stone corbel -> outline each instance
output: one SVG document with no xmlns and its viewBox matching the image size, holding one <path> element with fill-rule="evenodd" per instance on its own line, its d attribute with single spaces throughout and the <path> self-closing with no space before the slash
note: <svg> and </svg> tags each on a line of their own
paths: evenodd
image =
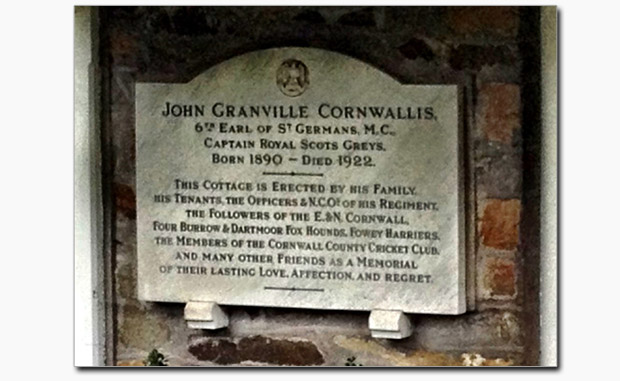
<svg viewBox="0 0 620 381">
<path fill-rule="evenodd" d="M 223 311 L 217 303 L 211 302 L 191 301 L 186 304 L 184 311 L 184 316 L 189 328 L 196 329 L 201 329 L 214 330 L 227 327 L 229 323 L 228 315 Z"/>
<path fill-rule="evenodd" d="M 372 337 L 377 338 L 398 339 L 402 339 L 410 336 L 413 331 L 413 327 L 409 318 L 402 311 L 392 310 L 372 310 L 369 317 L 369 326 Z"/>
</svg>

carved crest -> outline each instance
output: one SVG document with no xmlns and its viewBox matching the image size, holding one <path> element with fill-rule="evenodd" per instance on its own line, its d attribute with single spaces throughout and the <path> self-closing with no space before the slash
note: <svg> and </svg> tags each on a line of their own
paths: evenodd
<svg viewBox="0 0 620 381">
<path fill-rule="evenodd" d="M 276 80 L 279 89 L 287 96 L 294 97 L 301 95 L 305 91 L 309 84 L 309 74 L 308 69 L 304 63 L 298 60 L 292 59 L 288 59 L 281 64 L 277 71 Z"/>
</svg>

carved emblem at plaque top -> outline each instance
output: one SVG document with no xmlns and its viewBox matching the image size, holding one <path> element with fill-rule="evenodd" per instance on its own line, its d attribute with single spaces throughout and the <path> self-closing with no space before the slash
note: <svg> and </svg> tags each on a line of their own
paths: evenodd
<svg viewBox="0 0 620 381">
<path fill-rule="evenodd" d="M 284 94 L 291 97 L 296 97 L 300 95 L 305 91 L 309 84 L 309 74 L 307 66 L 301 61 L 294 59 L 288 59 L 281 64 L 277 71 L 276 80 L 278 87 L 282 92 Z"/>
</svg>

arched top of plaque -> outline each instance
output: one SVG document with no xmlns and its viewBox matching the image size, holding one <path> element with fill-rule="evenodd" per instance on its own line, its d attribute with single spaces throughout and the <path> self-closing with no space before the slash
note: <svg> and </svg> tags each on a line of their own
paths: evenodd
<svg viewBox="0 0 620 381">
<path fill-rule="evenodd" d="M 136 175 L 139 297 L 143 300 L 175 302 L 202 301 L 221 304 L 344 310 L 394 310 L 415 313 L 456 314 L 465 312 L 465 278 L 461 140 L 459 128 L 457 85 L 406 85 L 372 66 L 343 54 L 312 48 L 276 48 L 247 53 L 222 62 L 185 83 L 136 83 Z"/>
<path fill-rule="evenodd" d="M 408 86 L 396 78 L 374 66 L 359 59 L 340 53 L 323 49 L 299 47 L 282 47 L 253 51 L 230 58 L 211 67 L 183 84 L 190 85 L 198 85 L 207 82 L 216 88 L 222 86 L 233 91 L 241 90 L 250 93 L 260 90 L 260 94 L 269 95 L 268 90 L 278 90 L 283 99 L 298 97 L 305 93 L 306 99 L 317 95 L 322 96 L 326 90 L 334 93 L 355 94 L 373 87 L 376 92 L 389 90 L 393 87 Z M 230 82 L 237 83 L 244 80 L 243 89 L 230 89 Z"/>
</svg>

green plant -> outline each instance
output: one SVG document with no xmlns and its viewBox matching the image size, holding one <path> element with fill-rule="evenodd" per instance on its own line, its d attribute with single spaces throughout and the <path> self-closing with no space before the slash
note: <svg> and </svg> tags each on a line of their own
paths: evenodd
<svg viewBox="0 0 620 381">
<path fill-rule="evenodd" d="M 158 350 L 157 349 L 153 349 L 148 355 L 146 360 L 145 361 L 145 366 L 167 366 L 166 361 L 167 361 L 162 353 L 158 352 Z"/>
<path fill-rule="evenodd" d="M 358 364 L 355 362 L 356 358 L 357 357 L 353 356 L 346 359 L 345 366 L 363 366 L 363 364 Z"/>
</svg>

